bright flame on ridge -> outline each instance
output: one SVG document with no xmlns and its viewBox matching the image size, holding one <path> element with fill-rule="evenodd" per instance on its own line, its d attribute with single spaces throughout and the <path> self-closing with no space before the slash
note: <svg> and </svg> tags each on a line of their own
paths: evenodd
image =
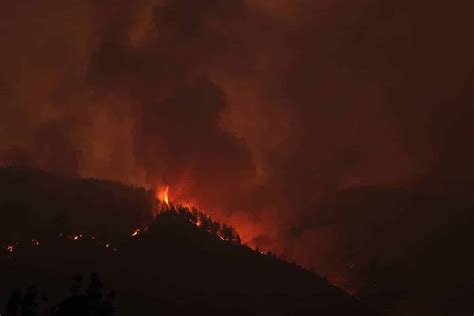
<svg viewBox="0 0 474 316">
<path fill-rule="evenodd" d="M 140 229 L 136 228 L 138 229 L 135 229 L 133 233 L 130 235 L 133 237 L 137 236 L 141 233 Z"/>
<path fill-rule="evenodd" d="M 168 206 L 169 206 L 169 186 L 165 186 L 163 189 L 158 192 L 158 199 L 162 201 Z"/>
</svg>

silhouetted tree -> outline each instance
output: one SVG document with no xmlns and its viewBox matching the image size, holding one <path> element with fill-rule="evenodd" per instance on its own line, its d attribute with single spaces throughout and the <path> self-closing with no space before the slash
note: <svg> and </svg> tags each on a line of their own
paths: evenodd
<svg viewBox="0 0 474 316">
<path fill-rule="evenodd" d="M 239 235 L 233 227 L 225 224 L 223 224 L 220 231 L 221 237 L 225 240 L 233 242 L 239 244 L 241 243 L 241 240 Z"/>
<path fill-rule="evenodd" d="M 189 220 L 189 217 L 187 213 L 188 213 L 187 209 L 183 206 L 178 204 L 177 209 L 178 214 L 179 214 L 184 218 Z"/>
<path fill-rule="evenodd" d="M 209 217 L 202 213 L 200 213 L 200 217 L 201 227 L 203 230 L 209 230 L 210 226 Z"/>
<path fill-rule="evenodd" d="M 111 291 L 107 296 L 102 305 L 101 312 L 100 316 L 112 316 L 114 313 L 115 309 L 113 305 L 113 301 L 115 297 L 115 295 L 113 291 Z"/>
<path fill-rule="evenodd" d="M 86 315 L 87 309 L 86 301 L 84 295 L 80 295 L 80 291 L 82 286 L 82 276 L 75 276 L 73 285 L 71 288 L 71 295 L 57 306 L 55 309 L 55 316 L 79 316 Z"/>
<path fill-rule="evenodd" d="M 87 299 L 89 310 L 93 312 L 93 314 L 98 314 L 101 308 L 102 298 L 102 293 L 103 285 L 99 277 L 98 273 L 93 273 L 91 276 L 89 286 L 87 290 Z"/>
<path fill-rule="evenodd" d="M 43 316 L 50 315 L 49 310 L 50 307 L 49 306 L 48 297 L 46 292 L 42 292 L 41 295 L 41 308 L 40 315 Z"/>
<path fill-rule="evenodd" d="M 20 307 L 22 299 L 21 289 L 16 289 L 16 290 L 12 292 L 6 306 L 6 315 L 9 316 L 18 316 L 20 311 Z"/>
<path fill-rule="evenodd" d="M 209 231 L 214 234 L 218 234 L 218 233 L 220 230 L 220 224 L 217 222 L 211 220 L 213 219 L 210 219 Z"/>
<path fill-rule="evenodd" d="M 78 275 L 73 278 L 74 282 L 71 288 L 71 293 L 74 297 L 75 296 L 79 295 L 80 290 L 82 286 L 82 276 L 80 275 Z"/>
<path fill-rule="evenodd" d="M 232 238 L 232 231 L 231 227 L 225 224 L 223 224 L 221 228 L 220 234 L 221 232 L 221 237 L 226 240 L 229 240 L 229 242 Z"/>
<path fill-rule="evenodd" d="M 80 276 L 75 278 L 75 283 L 71 289 L 71 296 L 63 301 L 56 309 L 56 316 L 110 316 L 114 314 L 113 300 L 114 296 L 113 292 L 110 292 L 107 296 L 105 300 L 102 300 L 103 290 L 103 285 L 99 277 L 98 273 L 93 273 L 90 278 L 90 282 L 85 295 L 80 295 L 80 286 L 78 286 L 81 280 Z"/>
<path fill-rule="evenodd" d="M 198 218 L 199 214 L 198 210 L 194 207 L 193 207 L 191 211 L 192 217 L 191 217 L 193 222 L 196 223 L 199 217 Z"/>
<path fill-rule="evenodd" d="M 38 304 L 36 300 L 38 295 L 38 290 L 33 286 L 29 286 L 26 290 L 25 295 L 22 301 L 21 306 L 21 315 L 24 316 L 36 316 L 37 314 L 37 310 Z"/>
<path fill-rule="evenodd" d="M 237 232 L 233 227 L 231 227 L 232 229 L 232 239 L 231 241 L 237 244 L 241 244 L 241 240 L 240 236 Z"/>
</svg>

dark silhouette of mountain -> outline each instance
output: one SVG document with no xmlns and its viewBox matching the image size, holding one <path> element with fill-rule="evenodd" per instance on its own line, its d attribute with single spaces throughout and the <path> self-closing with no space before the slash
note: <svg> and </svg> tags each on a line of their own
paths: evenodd
<svg viewBox="0 0 474 316">
<path fill-rule="evenodd" d="M 11 292 L 23 287 L 23 294 L 32 293 L 32 285 L 38 290 L 38 300 L 45 291 L 50 306 L 56 306 L 68 299 L 73 275 L 87 276 L 98 271 L 106 286 L 116 292 L 116 315 L 133 315 L 153 311 L 171 314 L 197 313 L 239 315 L 371 315 L 364 305 L 390 316 L 412 313 L 419 315 L 461 315 L 472 311 L 474 255 L 469 250 L 474 240 L 472 233 L 474 208 L 472 202 L 405 190 L 373 187 L 362 187 L 336 192 L 311 209 L 318 209 L 317 221 L 309 209 L 303 225 L 288 229 L 294 236 L 310 229 L 338 226 L 338 243 L 332 246 L 342 255 L 340 261 L 346 266 L 357 287 L 357 300 L 327 282 L 324 278 L 281 260 L 270 254 L 265 255 L 240 244 L 240 238 L 232 227 L 217 223 L 198 210 L 170 206 L 153 221 L 152 214 L 161 208 L 153 192 L 106 180 L 65 178 L 30 168 L 10 167 L 0 169 L 0 308 L 6 305 Z"/>
<path fill-rule="evenodd" d="M 68 276 L 79 274 L 89 274 L 98 270 L 116 294 L 116 315 L 169 314 L 179 315 L 191 313 L 215 315 L 223 313 L 229 315 L 371 315 L 368 309 L 354 298 L 312 273 L 274 257 L 261 254 L 243 245 L 223 240 L 219 236 L 202 229 L 185 219 L 177 212 L 171 210 L 161 213 L 146 232 L 124 241 L 119 245 L 104 246 L 94 239 L 84 236 L 80 239 L 56 238 L 42 239 L 40 245 L 18 245 L 13 254 L 0 260 L 0 269 L 3 281 L 0 287 L 0 294 L 7 298 L 9 290 L 22 286 L 34 284 L 37 288 L 48 292 L 55 302 L 61 299 L 61 295 L 68 287 Z"/>
<path fill-rule="evenodd" d="M 132 228 L 137 228 L 145 216 L 141 215 L 154 209 L 149 192 L 106 181 L 68 179 L 33 170 L 18 168 L 1 168 L 0 183 L 9 195 L 1 198 L 1 216 L 7 233 L 2 232 L 2 250 L 0 254 L 0 305 L 13 310 L 19 301 L 26 306 L 22 308 L 34 316 L 34 309 L 52 315 L 71 315 L 76 306 L 85 306 L 94 312 L 83 310 L 84 315 L 104 315 L 97 311 L 115 312 L 116 315 L 376 315 L 367 306 L 317 275 L 269 254 L 262 254 L 241 244 L 237 233 L 230 227 L 216 223 L 201 213 L 182 207 L 162 206 L 159 214 L 146 229 L 142 227 L 131 236 Z M 82 279 L 73 275 L 94 276 L 97 271 L 101 277 L 92 277 L 88 287 L 76 284 Z M 96 212 L 101 212 L 106 204 L 104 219 L 91 216 Z M 100 228 L 109 233 L 96 234 L 94 228 Z M 103 220 L 111 226 L 104 228 L 98 224 Z M 102 282 L 114 293 L 103 290 Z M 127 211 L 136 211 L 138 215 L 127 215 Z M 81 215 L 81 208 L 88 208 L 85 215 Z M 120 208 L 115 215 L 114 206 Z"/>
<path fill-rule="evenodd" d="M 372 302 L 373 306 L 392 315 L 402 314 L 402 311 L 410 311 L 418 315 L 464 315 L 472 313 L 473 308 L 472 299 L 474 295 L 474 273 L 472 269 L 474 265 L 474 256 L 471 251 L 466 250 L 471 248 L 474 240 L 472 235 L 473 221 L 469 220 L 455 225 L 448 225 L 415 248 L 408 248 L 396 257 L 389 259 L 385 257 L 373 258 L 368 265 L 360 268 L 359 274 L 364 278 L 358 294 L 361 299 Z"/>
<path fill-rule="evenodd" d="M 462 200 L 399 189 L 392 189 L 373 187 L 359 187 L 338 192 L 322 201 L 320 205 L 315 206 L 320 210 L 317 220 L 313 220 L 309 214 L 304 226 L 294 228 L 292 233 L 301 233 L 306 230 L 333 225 L 338 228 L 338 244 L 334 245 L 344 256 L 341 261 L 346 263 L 348 272 L 358 285 L 357 296 L 388 315 L 462 315 L 472 313 L 473 307 L 471 300 L 474 295 L 474 254 L 468 250 L 474 242 L 472 231 L 474 227 L 474 203 L 470 200 Z"/>
</svg>

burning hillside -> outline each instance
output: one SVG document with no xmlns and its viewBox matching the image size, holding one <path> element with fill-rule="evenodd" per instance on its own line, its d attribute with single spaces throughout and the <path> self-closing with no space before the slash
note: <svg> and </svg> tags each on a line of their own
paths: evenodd
<svg viewBox="0 0 474 316">
<path fill-rule="evenodd" d="M 233 246 L 243 250 L 244 256 L 256 256 L 275 259 L 274 255 L 260 256 L 260 252 L 276 251 L 263 239 L 256 239 L 250 244 L 244 221 L 231 221 L 240 232 L 244 228 L 241 237 L 231 225 L 223 224 L 218 212 L 203 213 L 182 198 L 182 193 L 170 185 L 147 190 L 106 180 L 68 178 L 32 169 L 16 168 L 0 168 L 0 216 L 0 254 L 10 268 L 33 254 L 53 258 L 64 252 L 85 251 L 77 262 L 82 262 L 91 256 L 118 258 L 123 256 L 137 257 L 135 261 L 126 264 L 145 266 L 150 270 L 165 262 L 150 262 L 143 254 L 161 248 L 159 257 L 167 256 L 166 269 L 174 269 L 175 260 L 193 261 L 202 254 L 192 247 L 204 247 L 205 251 L 220 249 L 227 256 L 241 256 L 241 252 L 234 253 Z M 317 261 L 327 264 L 314 269 L 325 276 L 330 271 L 329 279 L 334 283 L 334 276 L 349 276 L 352 283 L 347 287 L 349 291 L 384 307 L 395 308 L 397 304 L 387 305 L 390 299 L 399 302 L 405 299 L 400 293 L 411 293 L 410 306 L 416 306 L 419 295 L 427 293 L 434 297 L 460 297 L 457 292 L 468 279 L 463 274 L 468 268 L 455 269 L 452 262 L 444 262 L 447 253 L 453 258 L 463 252 L 462 243 L 469 239 L 469 221 L 463 221 L 463 228 L 452 233 L 451 227 L 459 227 L 459 216 L 469 210 L 461 203 L 454 203 L 449 199 L 410 193 L 398 190 L 383 190 L 375 188 L 362 188 L 357 190 L 347 190 L 324 201 L 318 207 L 326 212 L 320 214 L 320 222 L 308 217 L 303 225 L 293 226 L 288 222 L 288 230 L 279 233 L 288 234 L 296 240 L 311 239 L 321 256 Z M 283 253 L 289 260 L 303 254 L 306 259 L 298 264 L 310 263 L 316 254 L 311 252 L 297 253 L 302 244 L 296 243 L 291 254 Z M 423 279 L 441 269 L 446 277 L 439 280 L 439 285 L 427 287 Z M 190 254 L 179 253 L 176 247 L 171 247 L 164 241 L 186 240 L 190 245 L 182 245 Z M 192 287 L 188 281 L 206 282 L 192 273 L 181 281 Z M 410 265 L 416 262 L 424 262 L 432 269 L 421 269 Z M 407 259 L 392 265 L 390 259 L 401 255 Z M 401 218 L 410 218 L 411 225 L 402 226 Z M 346 228 L 342 231 L 325 229 L 335 225 Z M 377 220 L 381 213 L 389 221 L 381 223 Z M 450 209 L 449 222 L 442 211 Z M 346 221 L 341 221 L 337 214 L 345 214 Z M 203 265 L 200 271 L 210 271 L 208 265 Z M 430 227 L 429 235 L 421 227 Z M 434 303 L 428 301 L 420 310 Z M 452 287 L 453 280 L 462 286 Z M 409 233 L 401 237 L 400 230 Z M 174 280 L 166 280 L 172 287 Z M 426 218 L 434 219 L 427 224 Z M 444 225 L 439 224 L 444 217 Z M 375 258 L 385 258 L 378 262 Z M 444 249 L 441 253 L 435 248 Z M 253 249 L 240 244 L 250 245 Z"/>
<path fill-rule="evenodd" d="M 161 190 L 157 190 L 156 194 L 157 198 L 153 211 L 155 214 L 155 222 L 164 213 L 170 212 L 176 214 L 196 227 L 203 231 L 219 238 L 224 241 L 231 242 L 235 244 L 241 244 L 240 236 L 232 226 L 220 223 L 214 220 L 209 216 L 195 208 L 172 203 L 169 198 L 169 188 L 168 186 Z M 89 235 L 85 233 L 58 232 L 58 237 L 67 239 L 73 241 L 78 241 L 89 240 L 100 246 L 116 251 L 118 246 L 114 245 L 112 241 L 97 237 L 98 233 Z M 17 249 L 21 249 L 25 242 L 16 240 L 18 241 L 9 241 L 0 243 L 0 249 L 4 249 L 8 254 L 10 259 Z M 143 225 L 139 228 L 134 229 L 127 237 L 134 238 L 138 237 L 142 234 L 147 232 L 149 225 L 153 225 L 153 221 Z M 31 245 L 36 246 L 40 246 L 40 238 L 31 238 Z M 123 242 L 123 235 L 120 242 Z"/>
<path fill-rule="evenodd" d="M 147 225 L 138 227 L 114 240 L 104 238 L 98 234 L 65 231 L 58 234 L 39 236 L 2 245 L 2 249 L 6 256 L 0 256 L 0 276 L 4 281 L 0 286 L 0 297 L 5 297 L 7 291 L 27 280 L 35 282 L 52 293 L 57 293 L 67 276 L 79 271 L 87 274 L 97 270 L 118 293 L 117 311 L 119 315 L 143 314 L 156 308 L 175 314 L 192 311 L 212 315 L 224 313 L 231 315 L 252 315 L 269 312 L 273 315 L 284 315 L 291 310 L 299 315 L 328 311 L 333 315 L 372 315 L 371 311 L 356 300 L 315 274 L 277 258 L 270 253 L 265 255 L 240 243 L 240 237 L 233 227 L 219 223 L 195 208 L 175 204 L 170 200 L 157 200 L 157 216 Z"/>
<path fill-rule="evenodd" d="M 26 246 L 44 246 L 48 239 L 57 237 L 76 242 L 91 241 L 101 247 L 117 251 L 126 238 L 136 238 L 147 232 L 149 226 L 164 212 L 172 212 L 178 214 L 184 219 L 201 230 L 230 242 L 240 244 L 241 239 L 234 227 L 215 221 L 208 215 L 194 207 L 179 204 L 171 200 L 169 186 L 160 187 L 153 191 L 146 191 L 142 189 L 124 186 L 117 183 L 101 180 L 89 180 L 64 178 L 37 170 L 21 168 L 1 168 L 0 173 L 0 185 L 5 182 L 2 186 L 5 194 L 0 200 L 0 207 L 3 219 L 1 223 L 5 224 L 0 234 L 0 248 L 11 256 Z M 46 212 L 37 212 L 42 208 Z M 25 204 L 25 193 L 28 198 Z"/>
</svg>

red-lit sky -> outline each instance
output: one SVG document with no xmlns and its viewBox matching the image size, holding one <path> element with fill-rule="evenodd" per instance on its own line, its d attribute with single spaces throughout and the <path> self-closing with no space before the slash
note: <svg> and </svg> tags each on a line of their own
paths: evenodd
<svg viewBox="0 0 474 316">
<path fill-rule="evenodd" d="M 474 194 L 472 74 L 472 10 L 467 0 L 448 3 L 434 1 L 252 0 L 153 0 L 27 1 L 5 0 L 0 2 L 0 161 L 4 164 L 26 164 L 64 174 L 113 179 L 145 186 L 169 185 L 172 199 L 194 203 L 211 210 L 210 214 L 232 221 L 245 238 L 327 271 L 340 256 L 337 225 L 304 230 L 294 237 L 286 233 L 311 217 L 311 223 L 318 223 L 321 201 L 341 190 L 363 186 L 399 188 L 465 199 Z"/>
</svg>

